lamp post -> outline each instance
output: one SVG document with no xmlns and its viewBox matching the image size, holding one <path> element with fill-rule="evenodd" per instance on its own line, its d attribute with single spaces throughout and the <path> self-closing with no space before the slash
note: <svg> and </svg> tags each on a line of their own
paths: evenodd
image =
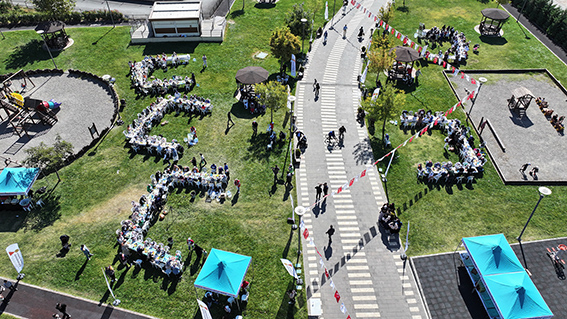
<svg viewBox="0 0 567 319">
<path fill-rule="evenodd" d="M 46 41 L 45 40 L 44 34 L 44 30 L 37 30 L 39 31 L 35 31 L 41 36 L 44 43 L 52 61 L 56 70 L 57 69 L 59 68 L 57 67 L 53 57 L 51 53 L 50 49 Z"/>
<path fill-rule="evenodd" d="M 308 20 L 306 18 L 302 18 L 300 21 L 302 22 L 303 32 L 302 41 L 302 45 L 301 50 L 303 54 L 304 51 L 304 47 L 305 31 L 305 25 Z"/>
<path fill-rule="evenodd" d="M 110 15 L 113 26 L 114 29 L 116 25 L 115 24 L 111 10 L 109 5 L 108 0 L 106 0 L 107 7 Z"/>
<path fill-rule="evenodd" d="M 336 0 L 334 0 L 333 4 L 333 8 L 331 24 L 329 29 L 333 30 L 331 29 L 333 29 L 333 24 L 334 20 L 335 10 Z"/>
<path fill-rule="evenodd" d="M 522 245 L 521 238 L 528 225 L 534 214 L 539 204 L 543 198 L 544 197 L 549 195 L 553 192 L 551 190 L 545 187 L 539 187 L 538 190 L 540 195 L 539 199 L 534 208 L 525 225 L 522 231 L 518 237 L 517 238 L 518 241 L 520 245 L 520 247 L 522 254 L 523 259 L 525 268 L 528 269 Z"/>
</svg>

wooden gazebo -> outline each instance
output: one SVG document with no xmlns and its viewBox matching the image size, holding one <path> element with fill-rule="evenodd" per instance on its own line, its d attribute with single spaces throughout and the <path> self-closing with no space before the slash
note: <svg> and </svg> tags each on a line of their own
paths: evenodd
<svg viewBox="0 0 567 319">
<path fill-rule="evenodd" d="M 36 32 L 45 36 L 45 40 L 50 49 L 61 49 L 65 48 L 68 43 L 69 38 L 65 31 L 65 24 L 60 21 L 46 21 L 40 23 L 35 29 Z"/>
<path fill-rule="evenodd" d="M 518 113 L 521 118 L 524 115 L 531 102 L 534 98 L 533 94 L 525 87 L 520 87 L 513 90 L 513 95 L 508 101 L 508 105 L 509 109 Z"/>
<path fill-rule="evenodd" d="M 479 30 L 481 35 L 490 36 L 500 36 L 500 32 L 503 24 L 508 19 L 509 15 L 506 11 L 500 9 L 492 8 L 488 8 L 481 11 L 483 17 L 480 23 Z"/>
<path fill-rule="evenodd" d="M 394 59 L 394 64 L 391 70 L 388 71 L 388 78 L 396 80 L 403 79 L 409 76 L 409 77 L 413 78 L 415 74 L 415 69 L 414 71 L 413 65 L 416 60 L 420 59 L 420 55 L 418 51 L 410 47 L 398 46 L 394 48 L 396 57 Z"/>
</svg>

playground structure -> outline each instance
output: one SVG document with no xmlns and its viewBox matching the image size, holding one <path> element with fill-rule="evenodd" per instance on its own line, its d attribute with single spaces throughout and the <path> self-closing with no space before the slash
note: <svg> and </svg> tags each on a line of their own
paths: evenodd
<svg viewBox="0 0 567 319">
<path fill-rule="evenodd" d="M 534 98 L 533 94 L 525 87 L 520 87 L 513 90 L 513 95 L 508 101 L 508 105 L 509 109 L 518 113 L 519 117 L 523 117 L 531 102 Z"/>
<path fill-rule="evenodd" d="M 41 123 L 45 125 L 52 126 L 58 121 L 56 114 L 51 110 L 60 106 L 55 101 L 46 102 L 41 100 L 25 97 L 22 95 L 31 83 L 35 88 L 35 85 L 24 70 L 20 70 L 1 82 L 0 91 L 0 108 L 4 110 L 6 114 L 6 119 L 15 132 L 21 139 L 24 135 L 31 138 L 28 132 L 27 127 Z M 13 81 L 16 77 L 21 83 L 21 91 L 15 91 L 13 87 L 14 85 Z M 5 120 L 0 114 L 0 118 L 3 122 Z"/>
</svg>

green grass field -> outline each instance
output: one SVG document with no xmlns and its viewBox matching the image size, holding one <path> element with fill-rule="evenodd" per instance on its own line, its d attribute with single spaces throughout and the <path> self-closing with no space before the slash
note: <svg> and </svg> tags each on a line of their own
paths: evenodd
<svg viewBox="0 0 567 319">
<path fill-rule="evenodd" d="M 237 178 L 243 183 L 239 199 L 222 203 L 205 203 L 205 197 L 191 203 L 189 191 L 176 190 L 168 198 L 166 218 L 151 228 L 147 236 L 162 243 L 171 235 L 175 242 L 173 249 L 180 249 L 187 256 L 185 241 L 189 236 L 207 250 L 215 248 L 252 256 L 252 263 L 246 279 L 252 282 L 250 300 L 243 314 L 251 318 L 283 318 L 295 315 L 305 318 L 307 314 L 303 295 L 295 307 L 289 308 L 285 293 L 293 281 L 281 264 L 280 257 L 296 261 L 299 241 L 286 222 L 292 211 L 289 194 L 281 183 L 274 186 L 271 167 L 277 164 L 283 168 L 289 163 L 286 143 L 268 153 L 266 128 L 271 115 L 254 116 L 237 103 L 232 94 L 237 87 L 234 78 L 237 70 L 250 65 L 262 66 L 272 74 L 279 72 L 279 63 L 270 55 L 263 61 L 252 57 L 259 51 L 270 52 L 268 41 L 272 30 L 284 24 L 284 17 L 296 1 L 280 1 L 274 9 L 255 5 L 256 1 L 246 1 L 245 10 L 241 11 L 241 3 L 236 3 L 230 16 L 224 43 L 190 43 L 130 45 L 128 27 L 70 28 L 66 31 L 75 42 L 73 46 L 55 56 L 56 64 L 63 69 L 78 69 L 100 75 L 109 74 L 116 78 L 116 85 L 120 98 L 126 99 L 126 106 L 121 115 L 127 125 L 156 98 L 137 97 L 130 87 L 128 61 L 142 59 L 145 55 L 167 53 L 190 54 L 198 60 L 172 70 L 154 72 L 157 77 L 185 76 L 194 72 L 199 86 L 191 93 L 211 99 L 214 106 L 212 115 L 201 118 L 170 114 L 165 117 L 169 124 L 154 128 L 151 133 L 182 140 L 192 126 L 196 126 L 199 136 L 199 144 L 186 150 L 179 164 L 188 165 L 192 157 L 203 153 L 210 164 L 229 164 L 232 179 Z M 125 143 L 122 126 L 114 128 L 94 149 L 59 172 L 61 180 L 45 208 L 17 218 L 13 212 L 0 212 L 0 242 L 6 244 L 19 243 L 25 259 L 26 282 L 59 290 L 98 301 L 110 302 L 101 268 L 113 263 L 117 251 L 115 232 L 130 213 L 130 202 L 144 194 L 151 175 L 166 166 L 157 157 L 133 153 Z M 187 268 L 181 281 L 174 283 L 151 271 L 118 269 L 115 293 L 122 302 L 121 307 L 163 318 L 200 317 L 195 299 L 203 297 L 204 291 L 194 290 L 195 269 Z M 41 69 L 54 67 L 47 53 L 40 49 L 39 36 L 33 31 L 5 32 L 6 38 L 0 46 L 0 74 L 22 69 Z M 63 234 L 71 235 L 72 250 L 65 258 L 56 258 L 60 248 L 59 237 Z M 324 1 L 318 0 L 305 5 L 309 10 L 321 12 L 315 18 L 316 25 L 322 24 Z M 274 114 L 275 130 L 283 130 L 285 113 L 283 109 Z M 16 274 L 12 266 L 6 261 L 0 267 L 0 275 L 14 278 Z M 95 255 L 87 265 L 79 247 L 85 243 Z M 52 174 L 38 181 L 35 188 L 44 185 L 54 187 L 57 178 Z M 253 119 L 259 122 L 258 138 L 251 139 Z M 202 54 L 207 54 L 209 67 L 201 74 Z M 227 131 L 226 123 L 229 110 L 236 124 Z M 236 188 L 232 184 L 228 187 L 234 193 Z"/>
<path fill-rule="evenodd" d="M 539 197 L 537 186 L 504 186 L 490 161 L 486 164 L 484 177 L 476 180 L 472 187 L 432 187 L 416 182 L 416 164 L 428 160 L 457 162 L 459 158 L 457 154 L 444 155 L 443 145 L 445 136 L 439 130 L 434 130 L 397 151 L 397 157 L 389 171 L 387 187 L 390 201 L 401 209 L 401 218 L 405 224 L 411 223 L 409 255 L 418 255 L 455 250 L 462 237 L 503 232 L 512 243 L 521 231 Z M 505 25 L 503 38 L 482 38 L 472 29 L 480 23 L 482 9 L 497 6 L 494 2 L 484 4 L 478 1 L 406 1 L 407 9 L 397 8 L 390 25 L 411 38 L 422 21 L 427 29 L 436 26 L 450 25 L 463 32 L 472 45 L 478 42 L 481 46 L 479 55 L 470 54 L 466 65 L 457 66 L 466 72 L 467 69 L 505 69 L 546 68 L 564 84 L 567 80 L 567 67 L 527 31 L 530 39 L 526 38 L 522 29 L 511 17 Z M 442 67 L 425 62 L 417 65 L 423 73 L 416 88 L 400 87 L 406 90 L 406 104 L 398 111 L 407 110 L 430 109 L 434 111 L 446 110 L 453 106 L 457 101 L 442 74 Z M 527 240 L 564 236 L 567 219 L 561 208 L 566 205 L 565 187 L 554 186 L 552 195 L 542 201 L 523 238 Z M 412 132 L 404 133 L 399 127 L 388 123 L 386 127 L 394 147 L 406 140 Z M 387 152 L 381 147 L 381 126 L 378 122 L 373 140 L 375 157 L 379 158 Z M 465 113 L 460 109 L 449 116 L 465 120 Z M 379 167 L 385 169 L 388 162 L 384 161 Z M 445 51 L 449 46 L 446 42 L 441 49 Z M 394 40 L 395 45 L 401 45 L 401 41 Z M 429 51 L 437 53 L 439 48 Z"/>
</svg>

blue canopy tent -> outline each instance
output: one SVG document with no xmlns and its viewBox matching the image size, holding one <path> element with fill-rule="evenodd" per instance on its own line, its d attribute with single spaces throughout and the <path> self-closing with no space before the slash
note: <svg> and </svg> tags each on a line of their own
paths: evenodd
<svg viewBox="0 0 567 319">
<path fill-rule="evenodd" d="M 553 314 L 536 287 L 525 271 L 521 272 L 502 274 L 484 277 L 485 282 L 487 287 L 491 292 L 503 319 L 545 318 L 551 318 Z"/>
<path fill-rule="evenodd" d="M 553 314 L 515 254 L 503 234 L 495 234 L 483 236 L 463 238 L 462 241 L 468 253 L 460 253 L 460 255 L 481 300 L 491 318 L 512 319 L 545 319 L 553 317 Z"/>
<path fill-rule="evenodd" d="M 477 267 L 481 275 L 485 276 L 490 275 L 511 272 L 525 271 L 523 267 L 512 249 L 503 234 L 494 234 L 496 235 L 491 235 L 463 238 L 462 240 L 473 261 Z"/>
<path fill-rule="evenodd" d="M 231 297 L 238 298 L 240 288 L 251 262 L 251 257 L 242 255 L 213 248 L 210 253 L 199 274 L 194 284 L 195 287 L 207 290 Z"/>
<path fill-rule="evenodd" d="M 10 168 L 6 167 L 8 168 L 4 168 L 0 174 L 0 196 L 27 195 L 29 191 L 35 182 L 40 172 L 40 168 Z"/>
</svg>

